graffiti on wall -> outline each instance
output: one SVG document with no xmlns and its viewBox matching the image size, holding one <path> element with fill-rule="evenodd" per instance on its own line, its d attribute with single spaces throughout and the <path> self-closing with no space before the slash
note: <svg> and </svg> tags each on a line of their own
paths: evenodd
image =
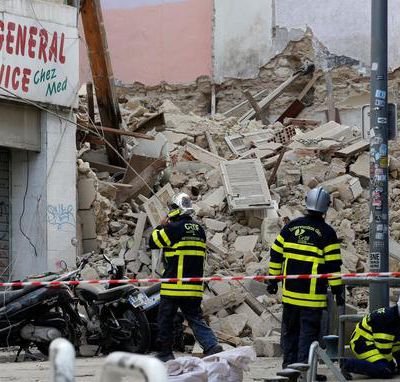
<svg viewBox="0 0 400 382">
<path fill-rule="evenodd" d="M 55 226 L 57 230 L 61 230 L 65 226 L 75 226 L 74 208 L 72 204 L 67 205 L 61 204 L 56 205 L 48 205 L 47 210 L 47 220 L 49 224 Z"/>
</svg>

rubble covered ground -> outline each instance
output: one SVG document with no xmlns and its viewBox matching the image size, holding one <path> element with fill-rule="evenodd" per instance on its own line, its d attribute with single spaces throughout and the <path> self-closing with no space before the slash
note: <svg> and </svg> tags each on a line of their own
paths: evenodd
<svg viewBox="0 0 400 382">
<path fill-rule="evenodd" d="M 105 165 L 107 158 L 104 146 L 81 133 L 77 164 L 82 253 L 94 250 L 97 254 L 91 268 L 85 271 L 85 278 L 107 278 L 107 270 L 102 255 L 126 260 L 129 277 L 142 278 L 160 275 L 162 271 L 158 253 L 152 253 L 147 248 L 148 237 L 166 211 L 166 201 L 176 192 L 186 192 L 193 198 L 197 219 L 206 228 L 208 244 L 206 275 L 263 275 L 267 273 L 270 247 L 285 222 L 304 213 L 304 198 L 308 190 L 321 184 L 330 193 L 333 203 L 327 215 L 327 222 L 335 228 L 342 244 L 343 272 L 364 272 L 368 270 L 367 257 L 368 253 L 369 165 L 368 142 L 362 139 L 361 126 L 348 126 L 321 118 L 326 89 L 322 79 L 307 93 L 307 103 L 302 114 L 295 118 L 285 118 L 282 122 L 264 123 L 259 120 L 240 118 L 250 109 L 238 110 L 236 115 L 216 114 L 212 116 L 204 116 L 205 93 L 199 90 L 200 79 L 195 87 L 143 89 L 141 95 L 137 88 L 120 90 L 119 105 L 126 131 L 147 134 L 152 140 L 127 136 L 123 138 L 125 153 L 130 165 L 125 169 Z M 280 357 L 281 296 L 268 296 L 264 284 L 254 281 L 245 282 L 212 282 L 207 285 L 203 306 L 206 318 L 222 342 L 235 346 L 253 344 L 258 356 Z M 398 271 L 400 228 L 400 146 L 394 141 L 389 146 L 391 271 Z M 262 68 L 258 80 L 249 80 L 240 86 L 242 90 L 250 89 L 254 93 L 262 89 L 265 82 L 280 68 L 273 81 L 282 82 L 292 68 L 310 55 L 310 39 L 306 38 L 295 45 L 290 44 L 285 52 Z M 368 91 L 368 79 L 359 74 L 356 67 L 340 66 L 330 71 L 335 87 L 335 97 L 339 100 L 362 96 Z M 368 309 L 368 289 L 361 287 L 348 287 L 346 291 L 348 312 L 362 312 Z M 239 81 L 234 79 L 220 86 L 218 110 L 226 111 L 246 99 L 233 94 Z M 281 114 L 307 81 L 300 79 L 300 85 L 270 107 L 269 116 Z M 77 122 L 88 122 L 86 94 L 82 91 Z M 183 94 L 189 89 L 198 95 L 187 95 L 187 103 Z M 94 122 L 100 121 L 96 114 Z"/>
</svg>

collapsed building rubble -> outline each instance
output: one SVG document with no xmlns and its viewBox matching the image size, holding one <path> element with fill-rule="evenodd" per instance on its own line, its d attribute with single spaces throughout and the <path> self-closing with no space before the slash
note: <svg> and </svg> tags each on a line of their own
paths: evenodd
<svg viewBox="0 0 400 382">
<path fill-rule="evenodd" d="M 265 125 L 265 120 L 240 120 L 240 116 L 217 115 L 205 117 L 185 112 L 168 100 L 156 107 L 134 97 L 124 96 L 121 100 L 120 108 L 127 132 L 134 132 L 152 137 L 124 136 L 125 152 L 130 161 L 127 168 L 108 165 L 104 147 L 93 139 L 79 153 L 78 164 L 79 214 L 81 225 L 81 252 L 94 251 L 99 254 L 90 271 L 99 277 L 107 277 L 101 254 L 126 260 L 129 277 L 143 278 L 160 275 L 162 265 L 159 260 L 159 254 L 148 250 L 146 244 L 151 231 L 165 214 L 167 202 L 176 190 L 186 192 L 193 198 L 196 217 L 206 228 L 208 245 L 206 275 L 249 275 L 266 274 L 268 268 L 269 250 L 276 236 L 286 222 L 299 216 L 304 212 L 304 197 L 309 189 L 321 185 L 331 194 L 333 203 L 327 215 L 327 222 L 335 228 L 342 243 L 343 272 L 363 272 L 367 270 L 368 238 L 369 160 L 368 143 L 364 140 L 359 126 L 348 126 L 333 121 L 325 122 L 316 119 L 293 116 Z M 280 354 L 279 340 L 281 313 L 280 295 L 272 297 L 267 294 L 265 284 L 252 282 L 209 283 L 203 304 L 205 314 L 220 340 L 234 346 L 254 343 L 257 355 L 276 356 Z M 392 141 L 390 149 L 390 201 L 393 212 L 391 216 L 391 270 L 398 270 L 400 230 L 400 146 Z M 368 305 L 368 294 L 363 287 L 347 289 L 347 300 L 350 305 L 363 309 Z M 84 96 L 79 120 L 85 120 Z"/>
</svg>

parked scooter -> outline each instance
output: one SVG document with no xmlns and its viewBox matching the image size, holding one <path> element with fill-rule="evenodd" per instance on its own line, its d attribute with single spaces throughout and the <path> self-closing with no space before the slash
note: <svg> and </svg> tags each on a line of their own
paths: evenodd
<svg viewBox="0 0 400 382">
<path fill-rule="evenodd" d="M 16 358 L 23 349 L 27 357 L 35 359 L 35 357 L 30 350 L 32 345 L 35 345 L 42 353 L 47 354 L 49 345 L 55 338 L 62 337 L 67 338 L 79 347 L 80 329 L 73 324 L 80 318 L 74 307 L 74 298 L 71 291 L 68 287 L 61 287 L 57 288 L 34 286 L 29 286 L 22 289 L 0 292 L 0 347 L 19 346 L 20 349 Z M 45 280 L 51 280 L 55 279 L 51 276 Z"/>
<path fill-rule="evenodd" d="M 157 350 L 156 340 L 158 332 L 158 326 L 157 319 L 160 300 L 160 283 L 147 287 L 141 287 L 131 284 L 122 285 L 109 283 L 108 286 L 91 284 L 81 284 L 73 288 L 80 305 L 84 307 L 87 315 L 86 330 L 86 343 L 93 345 L 98 345 L 100 350 L 104 353 L 115 350 L 123 350 L 138 353 L 145 353 L 151 350 Z M 109 267 L 108 273 L 111 280 L 117 280 L 126 279 L 125 261 L 111 261 L 107 256 L 103 255 L 104 260 L 108 263 Z M 182 319 L 179 315 L 175 322 L 176 342 L 176 350 L 184 351 Z M 85 266 L 89 263 L 90 256 L 83 259 L 77 270 L 65 276 L 61 276 L 59 280 L 77 280 Z"/>
</svg>

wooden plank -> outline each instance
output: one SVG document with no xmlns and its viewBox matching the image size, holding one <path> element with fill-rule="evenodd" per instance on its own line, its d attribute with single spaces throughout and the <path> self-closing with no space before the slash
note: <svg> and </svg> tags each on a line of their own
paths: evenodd
<svg viewBox="0 0 400 382">
<path fill-rule="evenodd" d="M 280 86 L 273 91 L 266 97 L 259 102 L 259 107 L 260 105 L 261 110 L 264 110 L 275 100 L 295 81 L 304 73 L 299 72 L 294 74 L 280 85 Z M 240 118 L 239 117 L 239 122 L 242 122 L 247 121 L 251 119 L 255 116 L 255 110 L 251 110 L 246 113 Z"/>
<path fill-rule="evenodd" d="M 211 153 L 216 154 L 214 155 L 219 155 L 218 152 L 218 150 L 212 137 L 209 131 L 206 131 L 205 134 L 206 139 Z"/>
<path fill-rule="evenodd" d="M 345 158 L 353 156 L 358 154 L 364 151 L 368 150 L 370 145 L 368 141 L 364 140 L 361 140 L 357 142 L 344 148 L 339 150 L 334 153 L 335 156 Z"/>
<path fill-rule="evenodd" d="M 253 97 L 249 91 L 244 91 L 243 93 L 247 99 L 254 110 L 255 112 L 256 120 L 263 121 L 261 122 L 265 125 L 269 125 L 269 121 L 267 117 L 264 115 L 262 110 L 261 109 L 261 108 L 257 102 Z"/>
<path fill-rule="evenodd" d="M 232 108 L 223 113 L 226 117 L 229 117 L 235 115 L 235 113 L 243 107 L 249 104 L 248 100 L 245 100 Z M 267 89 L 265 89 L 257 93 L 253 96 L 253 98 L 257 98 L 262 97 L 268 94 L 269 90 Z"/>
<path fill-rule="evenodd" d="M 93 169 L 95 169 L 100 172 L 108 172 L 111 174 L 119 173 L 120 172 L 124 173 L 126 169 L 123 167 L 116 166 L 105 163 L 102 163 L 93 161 L 89 161 L 90 167 Z"/>
<path fill-rule="evenodd" d="M 135 229 L 134 237 L 133 238 L 134 242 L 132 248 L 127 253 L 126 259 L 124 260 L 132 260 L 136 259 L 142 240 L 143 236 L 143 234 L 146 224 L 147 217 L 146 213 L 141 212 L 139 215 Z"/>
<path fill-rule="evenodd" d="M 276 162 L 272 172 L 268 180 L 268 186 L 271 186 L 275 181 L 277 172 L 282 161 L 285 153 L 287 151 L 284 149 L 282 149 Z"/>
<path fill-rule="evenodd" d="M 145 139 L 150 140 L 155 140 L 154 136 L 151 136 L 144 134 L 136 132 L 132 132 L 119 129 L 117 129 L 101 126 L 96 126 L 89 124 L 84 124 L 80 123 L 78 127 L 79 129 L 84 130 L 88 130 L 95 133 L 98 133 L 98 130 L 115 135 L 124 136 L 128 136 Z M 101 139 L 103 138 L 97 137 Z"/>
<path fill-rule="evenodd" d="M 296 117 L 304 110 L 305 106 L 303 102 L 302 101 L 303 99 L 315 84 L 322 75 L 321 71 L 317 73 L 315 73 L 311 80 L 310 80 L 299 95 L 288 107 L 280 116 L 276 121 L 279 122 L 283 123 L 285 119 L 286 118 L 291 117 L 295 118 Z"/>
<path fill-rule="evenodd" d="M 92 75 L 100 117 L 103 126 L 110 126 L 118 130 L 121 117 L 114 87 L 114 80 L 106 36 L 103 19 L 100 0 L 85 0 L 81 5 L 81 15 Z M 107 133 L 105 137 L 115 150 L 122 154 L 122 150 L 120 137 L 114 134 Z M 119 156 L 107 144 L 106 149 L 109 160 L 112 165 L 121 166 L 123 162 Z"/>
</svg>

